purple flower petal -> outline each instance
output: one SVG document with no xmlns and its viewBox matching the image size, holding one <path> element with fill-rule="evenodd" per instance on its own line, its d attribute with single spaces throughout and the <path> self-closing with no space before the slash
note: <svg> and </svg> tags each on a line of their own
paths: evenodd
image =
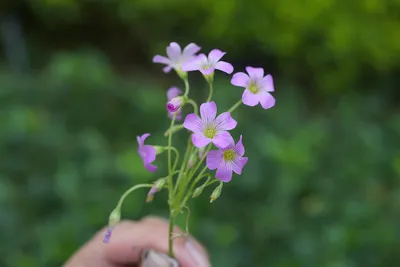
<svg viewBox="0 0 400 267">
<path fill-rule="evenodd" d="M 216 63 L 215 68 L 216 69 L 220 70 L 228 74 L 231 74 L 232 73 L 234 69 L 232 65 L 230 63 L 223 61 L 218 61 L 220 62 Z"/>
<path fill-rule="evenodd" d="M 242 135 L 240 135 L 239 141 L 237 143 L 234 147 L 233 149 L 238 156 L 242 157 L 244 155 L 245 151 L 242 141 Z"/>
<path fill-rule="evenodd" d="M 182 105 L 182 97 L 178 96 L 171 99 L 166 105 L 166 109 L 167 107 L 168 112 L 176 112 Z"/>
<path fill-rule="evenodd" d="M 153 146 L 149 145 L 143 145 L 139 153 L 142 157 L 142 155 L 146 162 L 150 163 L 154 161 L 155 161 L 156 157 L 156 150 Z"/>
<path fill-rule="evenodd" d="M 264 109 L 268 109 L 274 106 L 275 104 L 275 99 L 271 94 L 264 92 L 263 91 L 260 95 L 260 101 L 261 105 Z"/>
<path fill-rule="evenodd" d="M 248 158 L 246 157 L 242 157 L 235 159 L 231 164 L 233 172 L 234 172 L 239 175 L 241 175 L 243 167 L 245 166 L 248 161 Z"/>
<path fill-rule="evenodd" d="M 247 87 L 247 86 L 249 82 L 249 76 L 246 74 L 242 72 L 239 72 L 234 74 L 231 80 L 231 84 L 235 86 L 243 87 Z"/>
<path fill-rule="evenodd" d="M 201 73 L 205 75 L 209 75 L 213 73 L 215 69 L 214 67 L 210 67 L 206 69 L 202 68 L 199 69 Z"/>
<path fill-rule="evenodd" d="M 219 131 L 223 131 L 230 130 L 234 129 L 237 125 L 237 121 L 232 118 L 230 112 L 223 112 L 225 113 L 221 113 L 215 120 L 216 129 Z"/>
<path fill-rule="evenodd" d="M 223 159 L 223 152 L 220 150 L 212 150 L 207 153 L 206 164 L 209 170 L 214 170 L 219 167 Z"/>
<path fill-rule="evenodd" d="M 110 237 L 111 239 L 112 232 L 112 228 L 108 227 L 106 231 L 106 233 L 103 240 L 104 243 L 109 243 Z"/>
<path fill-rule="evenodd" d="M 223 162 L 219 167 L 217 170 L 216 174 L 216 178 L 224 182 L 228 182 L 231 180 L 232 176 L 232 167 L 228 164 Z"/>
<path fill-rule="evenodd" d="M 145 163 L 144 165 L 147 170 L 151 172 L 155 172 L 157 170 L 157 166 L 153 165 L 149 163 Z"/>
<path fill-rule="evenodd" d="M 183 55 L 186 57 L 191 56 L 197 53 L 201 48 L 197 45 L 195 43 L 191 43 L 189 44 L 185 47 L 183 51 Z"/>
<path fill-rule="evenodd" d="M 167 54 L 171 61 L 178 61 L 181 56 L 181 47 L 176 42 L 172 42 L 167 48 Z"/>
<path fill-rule="evenodd" d="M 218 131 L 216 135 L 212 140 L 213 144 L 219 148 L 225 148 L 232 144 L 233 139 L 230 133 L 226 131 Z"/>
<path fill-rule="evenodd" d="M 156 63 L 160 63 L 165 64 L 167 65 L 171 63 L 171 60 L 168 58 L 163 56 L 157 55 L 155 57 L 154 55 L 153 62 Z"/>
<path fill-rule="evenodd" d="M 227 52 L 222 52 L 222 51 L 218 49 L 214 49 L 209 53 L 208 58 L 209 62 L 213 64 L 213 63 L 217 63 L 226 53 Z"/>
<path fill-rule="evenodd" d="M 211 141 L 212 140 L 204 136 L 204 134 L 200 132 L 201 133 L 196 133 L 192 134 L 192 141 L 194 146 L 198 148 L 200 148 L 204 147 L 210 143 Z"/>
<path fill-rule="evenodd" d="M 262 79 L 264 75 L 264 70 L 265 69 L 261 68 L 248 67 L 250 66 L 246 67 L 246 70 L 251 78 L 252 77 L 259 79 Z"/>
<path fill-rule="evenodd" d="M 216 115 L 217 111 L 217 107 L 215 102 L 213 101 L 205 103 L 203 103 L 200 107 L 200 109 L 201 119 L 204 124 L 207 124 L 215 120 Z"/>
<path fill-rule="evenodd" d="M 261 88 L 266 91 L 269 92 L 274 92 L 273 78 L 272 77 L 270 74 L 266 75 L 261 81 Z"/>
<path fill-rule="evenodd" d="M 196 71 L 200 69 L 202 64 L 203 58 L 202 56 L 206 57 L 204 56 L 206 55 L 202 54 L 196 57 L 191 60 L 188 61 L 183 64 L 182 65 L 182 70 L 187 72 L 190 71 Z"/>
<path fill-rule="evenodd" d="M 202 120 L 194 113 L 192 113 L 187 115 L 183 124 L 185 128 L 193 132 L 201 132 L 203 131 L 203 127 Z"/>
<path fill-rule="evenodd" d="M 247 89 L 243 92 L 242 96 L 242 100 L 243 104 L 250 106 L 256 106 L 259 102 L 260 96 L 258 94 L 254 94 L 250 91 Z"/>
<path fill-rule="evenodd" d="M 168 101 L 182 94 L 182 91 L 176 87 L 172 87 L 168 89 L 167 93 L 167 97 Z"/>
<path fill-rule="evenodd" d="M 147 134 L 143 134 L 142 136 L 137 136 L 137 141 L 139 145 L 139 146 L 143 146 L 144 145 L 144 141 L 151 135 L 149 133 L 145 133 Z"/>
<path fill-rule="evenodd" d="M 172 69 L 172 67 L 171 66 L 167 66 L 163 68 L 163 72 L 166 73 L 170 72 Z"/>
</svg>

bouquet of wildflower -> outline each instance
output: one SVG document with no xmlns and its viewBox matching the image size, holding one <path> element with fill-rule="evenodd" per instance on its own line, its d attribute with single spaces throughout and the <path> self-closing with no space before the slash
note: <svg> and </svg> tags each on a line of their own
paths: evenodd
<svg viewBox="0 0 400 267">
<path fill-rule="evenodd" d="M 224 183 L 231 181 L 233 173 L 240 175 L 248 160 L 244 155 L 245 151 L 241 135 L 237 138 L 233 138 L 229 132 L 237 126 L 237 121 L 230 115 L 242 104 L 249 106 L 255 106 L 260 103 L 263 109 L 268 109 L 274 106 L 275 100 L 271 94 L 274 90 L 272 75 L 264 75 L 264 68 L 246 67 L 247 74 L 243 72 L 239 72 L 233 75 L 231 81 L 232 85 L 245 88 L 241 99 L 225 112 L 217 115 L 217 104 L 212 100 L 214 73 L 217 69 L 230 75 L 234 69 L 230 63 L 221 60 L 226 53 L 214 48 L 208 55 L 202 54 L 196 55 L 201 48 L 192 42 L 183 49 L 176 43 L 172 41 L 166 50 L 168 57 L 157 55 L 153 58 L 153 62 L 165 64 L 163 70 L 166 74 L 173 69 L 182 80 L 185 86 L 184 92 L 174 86 L 167 91 L 167 99 L 166 108 L 171 121 L 169 129 L 165 133 L 167 144 L 163 146 L 150 145 L 145 143 L 150 134 L 146 133 L 137 137 L 138 147 L 138 152 L 143 161 L 144 167 L 151 172 L 156 172 L 158 167 L 153 164 L 159 154 L 166 153 L 168 161 L 168 174 L 150 184 L 138 184 L 127 190 L 120 199 L 116 207 L 109 216 L 109 227 L 104 242 L 109 242 L 112 230 L 119 223 L 122 204 L 127 195 L 140 188 L 150 188 L 146 201 L 150 203 L 156 193 L 164 189 L 168 191 L 168 203 L 170 212 L 169 243 L 169 256 L 173 258 L 173 241 L 177 236 L 173 231 L 176 217 L 187 207 L 190 198 L 199 196 L 206 187 L 217 184 L 210 197 L 212 202 L 220 196 Z M 209 93 L 205 102 L 200 105 L 200 113 L 196 102 L 189 97 L 190 90 L 188 76 L 188 71 L 200 71 L 205 79 L 209 86 Z M 179 158 L 180 153 L 173 145 L 173 134 L 184 129 L 190 132 L 185 153 L 181 162 Z M 181 109 L 186 105 L 191 105 L 194 112 L 184 116 Z M 183 124 L 176 124 L 184 118 Z"/>
</svg>

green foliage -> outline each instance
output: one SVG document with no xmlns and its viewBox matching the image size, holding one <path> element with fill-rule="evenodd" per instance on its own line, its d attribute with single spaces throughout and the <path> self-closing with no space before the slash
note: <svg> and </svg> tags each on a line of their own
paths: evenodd
<svg viewBox="0 0 400 267">
<path fill-rule="evenodd" d="M 232 134 L 237 137 L 242 134 L 249 162 L 244 169 L 243 175 L 234 177 L 231 183 L 225 185 L 221 195 L 213 204 L 208 203 L 212 187 L 190 203 L 192 212 L 190 230 L 209 248 L 214 266 L 306 266 L 310 267 L 329 266 L 395 266 L 400 265 L 398 229 L 400 204 L 400 114 L 389 109 L 383 96 L 347 93 L 336 101 L 326 102 L 323 110 L 311 110 L 308 104 L 295 88 L 276 82 L 277 106 L 267 112 L 258 107 L 251 108 L 242 106 L 233 115 L 239 124 Z M 156 84 L 137 78 L 127 79 L 116 75 L 106 60 L 100 55 L 93 53 L 57 54 L 46 69 L 33 76 L 16 76 L 4 70 L 0 72 L 0 79 L 3 85 L 0 89 L 0 223 L 0 265 L 20 267 L 39 266 L 59 266 L 81 245 L 101 227 L 105 226 L 108 217 L 124 190 L 136 183 L 155 181 L 165 173 L 165 166 L 158 161 L 161 168 L 155 176 L 145 170 L 136 152 L 136 135 L 146 132 L 153 133 L 149 140 L 154 144 L 165 144 L 163 133 L 168 124 L 164 106 L 166 88 L 171 85 L 160 82 Z M 144 204 L 146 191 L 129 196 L 123 207 L 122 217 L 136 219 L 147 214 L 166 215 L 165 192 L 157 194 L 153 203 Z M 221 110 L 230 106 L 241 96 L 241 89 L 221 83 L 222 75 L 216 75 L 216 100 Z M 179 218 L 183 226 L 185 215 Z"/>
<path fill-rule="evenodd" d="M 359 82 L 368 84 L 363 75 L 368 74 L 372 70 L 382 74 L 391 74 L 394 67 L 398 67 L 400 51 L 399 19 L 400 1 L 388 0 L 349 1 L 345 0 L 316 0 L 302 1 L 282 0 L 278 1 L 256 0 L 252 1 L 242 0 L 223 1 L 205 0 L 192 1 L 178 0 L 141 0 L 99 1 L 94 5 L 94 1 L 60 0 L 39 0 L 30 2 L 38 20 L 45 21 L 51 30 L 58 25 L 57 35 L 70 36 L 69 31 L 80 31 L 81 27 L 73 28 L 73 26 L 91 24 L 92 28 L 102 32 L 102 36 L 113 36 L 105 43 L 120 47 L 126 44 L 136 51 L 145 51 L 147 61 L 154 52 L 163 50 L 167 43 L 174 39 L 182 43 L 194 41 L 207 48 L 219 47 L 228 52 L 230 59 L 249 64 L 259 64 L 284 74 L 286 78 L 294 79 L 321 91 L 341 92 L 347 90 Z"/>
</svg>

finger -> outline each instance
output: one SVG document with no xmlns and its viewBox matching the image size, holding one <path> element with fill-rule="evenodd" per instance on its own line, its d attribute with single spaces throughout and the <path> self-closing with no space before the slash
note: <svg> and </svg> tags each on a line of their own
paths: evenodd
<svg viewBox="0 0 400 267">
<path fill-rule="evenodd" d="M 106 259 L 113 263 L 120 264 L 124 264 L 135 263 L 139 261 L 141 251 L 144 249 L 153 249 L 160 252 L 168 253 L 168 240 L 169 226 L 168 222 L 162 219 L 153 217 L 148 217 L 136 223 L 128 222 L 121 222 L 114 230 L 109 243 L 103 245 L 106 247 L 104 251 Z M 210 266 L 206 252 L 199 243 L 192 238 L 178 238 L 174 240 L 174 255 L 182 267 L 198 267 L 196 266 L 206 267 Z M 174 233 L 183 233 L 178 227 L 175 227 Z"/>
</svg>

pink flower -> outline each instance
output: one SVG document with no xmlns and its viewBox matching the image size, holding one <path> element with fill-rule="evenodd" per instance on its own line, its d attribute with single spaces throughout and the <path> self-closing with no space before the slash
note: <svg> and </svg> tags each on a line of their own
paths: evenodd
<svg viewBox="0 0 400 267">
<path fill-rule="evenodd" d="M 169 104 L 171 100 L 177 97 L 182 94 L 182 91 L 179 89 L 175 87 L 172 87 L 168 89 L 167 94 L 167 100 L 169 101 L 167 104 L 168 116 L 171 120 L 175 112 L 176 114 L 176 118 L 174 119 L 178 121 L 182 119 L 182 116 L 181 109 L 177 109 L 177 111 L 173 112 L 172 110 L 172 113 L 168 107 L 168 103 Z"/>
<path fill-rule="evenodd" d="M 142 159 L 144 166 L 147 170 L 151 172 L 155 172 L 157 170 L 157 166 L 152 165 L 151 163 L 155 161 L 156 157 L 156 149 L 152 146 L 148 145 L 144 145 L 144 142 L 150 134 L 146 133 L 141 136 L 137 136 L 137 141 L 139 145 L 138 150 L 139 155 Z"/>
<path fill-rule="evenodd" d="M 228 130 L 232 130 L 236 127 L 237 123 L 231 116 L 229 112 L 225 112 L 216 117 L 217 111 L 217 107 L 214 101 L 210 102 L 204 103 L 200 106 L 201 119 L 196 114 L 192 113 L 187 115 L 184 122 L 184 128 L 185 128 L 193 132 L 192 137 L 192 142 L 197 148 L 201 148 L 207 145 L 211 142 L 218 147 L 224 147 L 230 144 L 230 141 L 232 138 Z"/>
<path fill-rule="evenodd" d="M 230 75 L 233 71 L 233 66 L 229 63 L 220 60 L 226 53 L 218 49 L 214 49 L 209 53 L 208 57 L 204 54 L 198 55 L 194 60 L 188 61 L 182 65 L 182 71 L 195 71 L 199 70 L 202 74 L 207 75 L 212 74 L 216 68 Z"/>
<path fill-rule="evenodd" d="M 242 96 L 242 100 L 243 104 L 250 106 L 256 106 L 259 102 L 263 108 L 266 109 L 273 107 L 275 104 L 275 98 L 269 93 L 274 91 L 273 78 L 269 74 L 264 77 L 264 72 L 263 68 L 246 67 L 246 70 L 249 75 L 242 72 L 237 73 L 232 76 L 231 82 L 233 85 L 246 88 Z"/>
<path fill-rule="evenodd" d="M 183 98 L 180 96 L 176 96 L 178 97 L 175 97 L 168 102 L 166 106 L 167 110 L 172 113 L 177 111 L 182 105 L 183 101 Z"/>
<path fill-rule="evenodd" d="M 235 146 L 233 138 L 230 143 L 227 147 L 217 150 L 213 150 L 207 153 L 206 163 L 207 167 L 211 170 L 217 169 L 216 174 L 216 178 L 224 182 L 229 182 L 232 177 L 232 171 L 240 175 L 244 166 L 247 163 L 248 159 L 247 157 L 243 157 L 245 151 L 244 147 L 242 143 L 242 135 Z"/>
<path fill-rule="evenodd" d="M 153 63 L 159 63 L 167 65 L 163 70 L 166 73 L 170 72 L 173 67 L 176 71 L 181 71 L 181 65 L 195 58 L 195 54 L 200 50 L 199 46 L 193 43 L 188 44 L 184 49 L 182 53 L 181 48 L 176 42 L 171 42 L 169 46 L 168 46 L 166 50 L 168 57 L 165 57 L 160 55 L 156 55 L 153 59 Z"/>
</svg>

